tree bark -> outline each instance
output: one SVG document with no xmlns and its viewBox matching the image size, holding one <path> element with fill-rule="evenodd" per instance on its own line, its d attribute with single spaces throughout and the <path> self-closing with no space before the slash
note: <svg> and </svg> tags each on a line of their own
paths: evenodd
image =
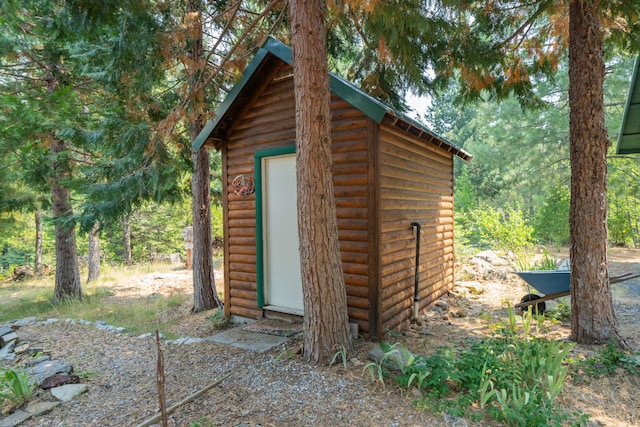
<svg viewBox="0 0 640 427">
<path fill-rule="evenodd" d="M 131 215 L 126 213 L 123 219 L 122 223 L 123 231 L 123 251 L 124 249 L 123 258 L 125 263 L 128 267 L 132 264 L 131 241 L 131 227 L 130 223 Z"/>
<path fill-rule="evenodd" d="M 608 232 L 607 227 L 607 191 L 606 184 L 607 174 L 606 153 L 610 144 L 605 125 L 603 89 L 605 75 L 603 41 L 598 13 L 593 1 L 575 0 L 570 2 L 569 53 L 569 74 L 571 190 L 570 225 L 571 290 L 571 339 L 579 343 L 588 344 L 600 344 L 610 340 L 616 331 L 616 321 L 611 297 L 607 259 Z"/>
<path fill-rule="evenodd" d="M 43 275 L 42 257 L 43 243 L 42 211 L 41 212 L 39 203 L 36 203 L 34 217 L 35 215 L 35 224 L 36 232 L 35 245 L 34 264 L 35 272 L 38 277 Z"/>
<path fill-rule="evenodd" d="M 73 213 L 70 198 L 70 190 L 63 185 L 64 180 L 69 178 L 70 172 L 68 154 L 64 140 L 53 137 L 51 142 L 53 155 L 52 194 L 56 254 L 56 276 L 53 300 L 58 301 L 82 297 L 81 283 L 79 271 L 74 224 L 64 221 Z"/>
<path fill-rule="evenodd" d="M 205 148 L 198 150 L 192 150 L 193 173 L 191 182 L 192 190 L 193 245 L 192 258 L 194 297 L 194 304 L 192 310 L 195 313 L 219 307 L 223 305 L 216 291 L 214 276 L 213 251 L 213 243 L 211 227 L 210 184 L 210 169 L 208 152 Z M 186 31 L 191 36 L 188 41 L 188 55 L 191 60 L 187 70 L 190 90 L 194 91 L 198 84 L 204 66 L 201 11 L 201 3 L 197 0 L 189 0 L 187 4 Z M 204 127 L 205 118 L 198 112 L 191 118 L 190 139 L 193 142 Z M 193 102 L 204 101 L 204 93 L 198 93 Z M 191 110 L 200 111 L 199 107 Z"/>
<path fill-rule="evenodd" d="M 325 35 L 325 2 L 320 0 L 289 0 L 290 11 L 296 109 L 296 163 L 300 257 L 304 306 L 304 357 L 306 361 L 319 364 L 328 364 L 335 353 L 343 348 L 350 352 L 353 347 L 348 322 L 346 295 L 339 245 L 332 171 L 330 94 Z"/>
<path fill-rule="evenodd" d="M 100 223 L 96 222 L 88 234 L 88 274 L 87 283 L 93 281 L 98 280 L 100 276 L 100 251 L 99 228 L 99 224 Z"/>
</svg>

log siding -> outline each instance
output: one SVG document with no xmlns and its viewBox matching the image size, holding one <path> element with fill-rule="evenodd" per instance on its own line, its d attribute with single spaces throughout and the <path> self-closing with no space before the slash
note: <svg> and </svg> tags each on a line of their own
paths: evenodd
<svg viewBox="0 0 640 427">
<path fill-rule="evenodd" d="M 415 273 L 415 237 L 411 223 L 417 221 L 422 225 L 419 288 L 419 311 L 424 310 L 429 304 L 453 287 L 453 155 L 445 150 L 431 147 L 414 139 L 409 135 L 391 126 L 383 124 L 380 129 L 378 178 L 380 182 L 380 282 L 381 326 L 383 331 L 402 330 L 409 326 L 412 317 Z"/>
</svg>

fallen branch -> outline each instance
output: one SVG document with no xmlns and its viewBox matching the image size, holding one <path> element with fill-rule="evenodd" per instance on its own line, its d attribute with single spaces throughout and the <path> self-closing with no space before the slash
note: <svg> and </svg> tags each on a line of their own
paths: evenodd
<svg viewBox="0 0 640 427">
<path fill-rule="evenodd" d="M 190 402 L 201 396 L 209 390 L 218 385 L 223 381 L 232 375 L 235 371 L 235 370 L 221 378 L 215 381 L 203 388 L 189 396 L 177 403 L 166 409 L 166 414 L 169 415 L 173 413 L 177 409 L 181 406 Z M 150 418 L 137 426 L 138 427 L 147 427 L 157 422 L 162 418 L 162 414 L 158 414 L 151 418 Z"/>
</svg>

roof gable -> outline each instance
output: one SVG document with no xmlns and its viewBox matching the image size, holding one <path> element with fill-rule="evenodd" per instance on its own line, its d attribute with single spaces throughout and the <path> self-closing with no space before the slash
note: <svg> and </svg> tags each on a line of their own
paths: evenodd
<svg viewBox="0 0 640 427">
<path fill-rule="evenodd" d="M 617 154 L 623 154 L 640 153 L 640 56 L 635 60 L 633 72 L 631 81 L 618 139 L 616 150 Z"/>
<path fill-rule="evenodd" d="M 292 52 L 290 48 L 272 37 L 268 37 L 266 41 L 246 68 L 240 80 L 232 89 L 216 111 L 215 118 L 207 123 L 193 143 L 193 148 L 197 150 L 203 147 L 208 138 L 222 139 L 228 126 L 228 122 L 232 121 L 243 104 L 264 76 L 261 71 L 269 69 L 269 65 L 276 59 L 292 66 Z M 420 123 L 396 111 L 368 94 L 350 82 L 330 72 L 330 88 L 332 93 L 345 101 L 374 121 L 379 124 L 387 117 L 387 121 L 418 138 L 443 148 L 466 161 L 470 161 L 473 156 L 452 143 L 437 135 Z"/>
</svg>

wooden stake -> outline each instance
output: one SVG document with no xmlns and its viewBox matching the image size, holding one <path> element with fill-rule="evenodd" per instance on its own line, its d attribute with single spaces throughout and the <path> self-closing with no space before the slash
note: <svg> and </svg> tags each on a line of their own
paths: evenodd
<svg viewBox="0 0 640 427">
<path fill-rule="evenodd" d="M 177 403 L 166 409 L 166 414 L 167 416 L 173 413 L 177 409 L 181 406 L 190 402 L 201 396 L 209 390 L 218 385 L 223 381 L 232 375 L 235 371 L 235 370 L 221 378 L 211 383 L 205 387 L 196 392 Z M 150 418 L 137 426 L 138 427 L 147 427 L 155 423 L 161 419 L 162 414 L 158 414 L 151 418 Z"/>
</svg>

